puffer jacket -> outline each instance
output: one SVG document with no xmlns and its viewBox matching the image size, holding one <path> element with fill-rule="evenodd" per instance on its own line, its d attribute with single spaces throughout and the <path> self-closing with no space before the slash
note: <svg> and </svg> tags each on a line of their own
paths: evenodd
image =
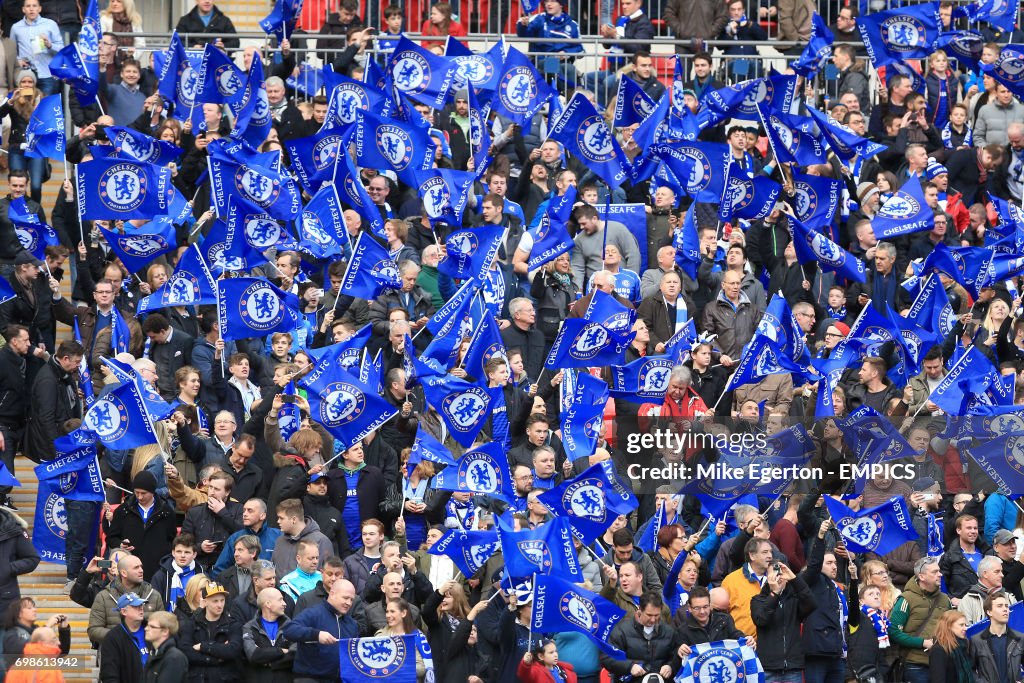
<svg viewBox="0 0 1024 683">
<path fill-rule="evenodd" d="M 635 618 L 628 616 L 614 628 L 609 638 L 609 644 L 625 652 L 625 659 L 614 659 L 603 651 L 599 655 L 601 665 L 616 677 L 627 676 L 634 664 L 640 664 L 646 671 L 657 672 L 663 666 L 672 664 L 677 647 L 673 629 L 663 623 L 657 624 L 651 637 L 647 638 L 641 625 Z"/>
<path fill-rule="evenodd" d="M 293 677 L 291 671 L 297 644 L 288 640 L 284 634 L 284 627 L 290 620 L 285 615 L 277 618 L 278 630 L 276 639 L 270 639 L 259 614 L 242 626 L 242 646 L 246 660 L 245 674 L 247 683 L 290 683 Z"/>
<path fill-rule="evenodd" d="M 928 653 L 923 650 L 923 641 L 933 636 L 935 627 L 942 614 L 952 608 L 949 597 L 939 589 L 929 594 L 921 588 L 915 576 L 908 581 L 902 593 L 895 603 L 890 613 L 890 639 L 892 644 L 901 648 L 901 655 L 907 663 L 923 666 L 928 666 Z"/>
<path fill-rule="evenodd" d="M 96 596 L 90 611 L 88 623 L 88 635 L 90 640 L 97 645 L 102 642 L 110 630 L 117 627 L 121 622 L 121 616 L 117 608 L 117 600 L 123 595 L 129 592 L 118 579 L 114 579 Z M 132 591 L 146 602 L 144 606 L 144 612 L 147 617 L 154 612 L 164 610 L 164 604 L 158 592 L 148 583 L 144 581 Z"/>
</svg>

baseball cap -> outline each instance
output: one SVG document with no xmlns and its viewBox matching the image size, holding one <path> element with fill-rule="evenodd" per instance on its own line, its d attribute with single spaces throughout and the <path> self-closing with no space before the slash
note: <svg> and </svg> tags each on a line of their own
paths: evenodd
<svg viewBox="0 0 1024 683">
<path fill-rule="evenodd" d="M 125 594 L 118 598 L 117 603 L 117 609 L 120 610 L 130 606 L 137 607 L 145 604 L 145 600 L 144 600 L 134 592 L 130 592 Z"/>
<path fill-rule="evenodd" d="M 214 582 L 209 584 L 203 589 L 202 596 L 205 599 L 218 595 L 223 595 L 228 596 L 229 592 L 225 587 L 220 584 Z"/>
<path fill-rule="evenodd" d="M 1016 541 L 1016 538 L 1012 532 L 1006 529 L 1001 529 L 996 532 L 993 538 L 993 545 L 1003 545 Z"/>
</svg>

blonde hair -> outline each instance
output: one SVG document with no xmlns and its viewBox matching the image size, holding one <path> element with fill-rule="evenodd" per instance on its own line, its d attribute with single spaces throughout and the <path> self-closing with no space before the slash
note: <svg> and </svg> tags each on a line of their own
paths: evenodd
<svg viewBox="0 0 1024 683">
<path fill-rule="evenodd" d="M 1001 305 L 1005 307 L 1007 311 L 1007 317 L 1009 317 L 1012 312 L 1009 305 L 1001 299 L 995 298 L 989 304 L 982 326 L 989 334 L 991 336 L 997 335 L 999 331 L 999 327 L 994 324 L 992 320 L 992 314 L 993 310 L 997 305 Z"/>
<path fill-rule="evenodd" d="M 883 562 L 876 560 L 867 560 L 863 565 L 859 573 L 863 578 L 865 587 L 874 571 L 886 571 L 883 586 L 879 586 L 881 595 L 881 608 L 884 613 L 888 614 L 891 610 L 896 600 L 900 595 L 901 592 L 893 584 L 887 568 Z"/>
<path fill-rule="evenodd" d="M 201 606 L 202 592 L 211 582 L 208 576 L 204 574 L 195 574 L 187 583 L 185 589 L 185 599 L 188 605 L 194 610 L 198 610 Z"/>
<path fill-rule="evenodd" d="M 133 26 L 142 26 L 142 19 L 141 15 L 136 9 L 134 0 L 120 0 L 123 6 L 125 15 Z M 100 15 L 112 17 L 112 14 L 108 8 L 101 11 Z"/>
</svg>

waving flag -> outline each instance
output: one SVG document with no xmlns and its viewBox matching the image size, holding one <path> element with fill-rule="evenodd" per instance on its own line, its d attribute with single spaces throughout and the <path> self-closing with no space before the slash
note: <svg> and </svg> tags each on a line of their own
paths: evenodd
<svg viewBox="0 0 1024 683">
<path fill-rule="evenodd" d="M 1006 434 L 1001 434 L 989 440 L 986 434 L 986 440 L 972 447 L 963 449 L 963 454 L 973 459 L 978 465 L 997 485 L 999 492 L 1011 496 L 1022 490 L 1024 483 L 1024 476 L 1018 463 L 1017 456 L 1024 447 L 1024 433 L 1017 431 Z"/>
<path fill-rule="evenodd" d="M 759 220 L 768 217 L 775 208 L 777 199 L 782 189 L 780 185 L 766 176 L 760 175 L 750 178 L 738 163 L 730 162 L 725 183 L 725 188 L 719 210 L 719 219 L 727 222 L 735 218 L 743 218 L 753 220 Z"/>
<path fill-rule="evenodd" d="M 835 272 L 847 280 L 862 282 L 866 281 L 865 263 L 837 245 L 822 233 L 804 226 L 795 216 L 789 216 L 788 221 L 799 263 L 817 262 L 822 271 Z"/>
<path fill-rule="evenodd" d="M 612 126 L 620 128 L 640 123 L 655 111 L 656 105 L 653 99 L 629 76 L 620 79 L 614 109 L 615 113 Z"/>
<path fill-rule="evenodd" d="M 152 419 L 164 419 L 167 414 L 151 417 L 138 384 L 134 382 L 126 382 L 100 398 L 86 411 L 82 424 L 83 429 L 95 434 L 97 440 L 112 449 L 126 450 L 157 442 L 153 429 Z"/>
<path fill-rule="evenodd" d="M 270 14 L 259 22 L 260 28 L 266 33 L 274 36 L 279 43 L 294 34 L 298 18 L 303 6 L 302 0 L 275 0 Z M 315 89 L 310 95 L 316 95 Z"/>
<path fill-rule="evenodd" d="M 839 204 L 842 190 L 842 182 L 827 177 L 807 175 L 794 170 L 792 174 L 795 188 L 795 196 L 785 198 L 791 204 L 798 219 L 805 224 L 817 229 L 831 224 Z"/>
<path fill-rule="evenodd" d="M 244 141 L 227 138 L 218 138 L 210 141 L 207 147 L 207 156 L 230 163 L 241 163 L 266 169 L 276 174 L 281 173 L 281 163 L 282 155 L 280 151 L 274 150 L 263 152 L 258 152 L 250 145 Z"/>
<path fill-rule="evenodd" d="M 758 333 L 768 337 L 777 345 L 780 350 L 802 366 L 810 365 L 811 360 L 810 352 L 805 342 L 805 334 L 794 316 L 790 307 L 785 298 L 777 291 L 771 299 L 757 328 Z"/>
<path fill-rule="evenodd" d="M 918 539 L 918 535 L 913 526 L 911 511 L 903 497 L 895 497 L 876 507 L 856 512 L 830 496 L 824 496 L 824 502 L 847 548 L 854 553 L 869 552 L 884 555 L 894 550 L 905 542 Z"/>
<path fill-rule="evenodd" d="M 529 127 L 535 114 L 553 97 L 557 97 L 557 93 L 536 70 L 528 58 L 514 47 L 509 47 L 491 108 L 498 114 L 521 126 Z"/>
<path fill-rule="evenodd" d="M 814 135 L 815 121 L 810 118 L 784 113 L 761 104 L 756 107 L 758 115 L 777 160 L 782 163 L 791 163 L 801 166 L 805 166 L 825 163 L 827 154 L 823 141 Z"/>
<path fill-rule="evenodd" d="M 348 263 L 340 289 L 340 294 L 367 299 L 373 299 L 386 289 L 400 289 L 402 285 L 398 268 L 385 248 L 379 245 L 375 240 L 361 232 L 353 248 L 352 256 Z"/>
<path fill-rule="evenodd" d="M 569 519 L 574 534 L 584 545 L 588 545 L 606 531 L 618 515 L 627 515 L 639 506 L 637 499 L 618 477 L 613 462 L 605 461 L 592 466 L 576 477 L 538 496 L 538 500 L 554 515 Z"/>
<path fill-rule="evenodd" d="M 348 449 L 370 432 L 378 428 L 398 413 L 397 409 L 381 396 L 378 388 L 368 386 L 354 375 L 341 368 L 332 356 L 326 356 L 317 362 L 313 370 L 304 379 L 302 383 L 307 389 L 311 418 L 320 424 Z"/>
<path fill-rule="evenodd" d="M 99 63 L 99 44 L 102 32 L 96 0 L 90 0 L 83 16 L 82 28 L 78 35 L 77 42 L 81 54 L 87 63 Z"/>
<path fill-rule="evenodd" d="M 940 241 L 927 257 L 922 267 L 922 272 L 927 273 L 935 271 L 944 273 L 963 286 L 972 297 L 976 299 L 980 295 L 981 283 L 986 275 L 988 264 L 992 255 L 992 250 L 988 248 L 968 247 L 948 247 Z"/>
<path fill-rule="evenodd" d="M 811 80 L 829 61 L 832 54 L 832 45 L 835 41 L 834 35 L 820 15 L 816 11 L 812 18 L 812 31 L 810 39 L 800 56 L 792 65 L 793 70 L 798 74 Z"/>
<path fill-rule="evenodd" d="M 261 253 L 269 249 L 292 241 L 292 237 L 280 223 L 264 212 L 245 202 L 232 197 L 228 201 L 227 216 L 224 222 L 226 227 L 223 255 L 225 259 L 242 259 L 248 261 L 253 251 Z"/>
<path fill-rule="evenodd" d="M 348 125 L 356 123 L 356 114 L 359 109 L 382 112 L 387 98 L 383 92 L 368 84 L 360 82 L 340 74 L 335 74 L 329 69 L 324 73 L 328 94 L 328 110 L 321 131 L 325 128 L 343 128 Z"/>
<path fill-rule="evenodd" d="M 114 157 L 163 166 L 174 161 L 184 153 L 181 148 L 171 143 L 157 139 L 130 128 L 111 126 L 106 129 L 107 135 L 114 147 Z"/>
<path fill-rule="evenodd" d="M 622 364 L 623 355 L 636 333 L 623 334 L 613 331 L 601 323 L 578 318 L 565 320 L 554 342 L 545 362 L 545 367 L 549 369 L 582 368 L 597 366 Z"/>
<path fill-rule="evenodd" d="M 464 447 L 472 445 L 478 434 L 490 416 L 491 397 L 487 390 L 476 384 L 448 375 L 440 377 L 420 377 L 426 400 L 438 413 L 453 438 Z"/>
<path fill-rule="evenodd" d="M 929 399 L 946 413 L 955 416 L 964 415 L 972 393 L 983 391 L 991 382 L 991 377 L 998 374 L 996 369 L 985 355 L 972 345 L 954 364 L 931 392 Z"/>
<path fill-rule="evenodd" d="M 147 164 L 118 159 L 96 159 L 76 165 L 78 207 L 81 218 L 91 220 L 97 219 L 122 220 L 133 218 L 149 219 L 156 215 L 163 215 L 167 213 L 171 174 L 169 169 Z"/>
<path fill-rule="evenodd" d="M 280 173 L 262 166 L 241 162 L 241 163 L 210 156 L 208 160 L 210 181 L 215 207 L 219 216 L 227 216 L 227 203 L 229 198 L 240 199 L 262 209 L 274 218 L 289 221 L 297 217 L 301 210 L 301 194 L 297 184 L 289 175 Z"/>
<path fill-rule="evenodd" d="M 581 160 L 585 165 L 611 188 L 619 187 L 627 178 L 628 163 L 611 130 L 604 118 L 581 92 L 577 92 L 568 103 L 560 116 L 548 133 L 548 137 L 562 144 L 565 149 Z"/>
<path fill-rule="evenodd" d="M 921 4 L 863 15 L 857 18 L 856 23 L 872 63 L 876 68 L 895 62 L 902 62 L 908 59 L 918 59 L 927 58 L 934 50 L 942 24 L 939 14 L 939 2 L 930 2 Z"/>
<path fill-rule="evenodd" d="M 514 579 L 531 577 L 535 574 L 556 575 L 577 579 L 582 577 L 579 566 L 579 562 L 572 539 L 572 532 L 569 520 L 565 517 L 556 517 L 534 529 L 524 529 L 516 531 L 510 514 L 507 510 L 504 514 L 495 516 L 496 527 L 503 554 L 503 559 L 508 575 Z"/>
<path fill-rule="evenodd" d="M 529 231 L 534 240 L 527 266 L 529 271 L 533 271 L 564 253 L 572 250 L 574 243 L 566 227 L 577 195 L 575 186 L 569 186 L 565 194 L 555 198 L 547 207 L 538 227 Z"/>
<path fill-rule="evenodd" d="M 470 279 L 463 283 L 453 296 L 442 307 L 438 309 L 425 326 L 435 337 L 448 334 L 453 328 L 458 330 L 459 340 L 468 337 L 474 328 L 470 325 L 463 330 L 466 320 L 471 317 L 471 308 L 476 295 L 480 290 L 480 282 L 474 279 Z"/>
<path fill-rule="evenodd" d="M 933 272 L 925 280 L 919 291 L 908 312 L 907 318 L 915 321 L 924 329 L 944 339 L 952 330 L 956 322 L 956 316 L 940 279 Z"/>
<path fill-rule="evenodd" d="M 294 332 L 300 319 L 298 296 L 284 292 L 265 279 L 245 277 L 218 280 L 216 284 L 218 296 L 218 316 L 221 339 L 233 340 L 267 336 L 275 332 Z"/>
<path fill-rule="evenodd" d="M 338 161 L 334 174 L 334 184 L 339 190 L 339 196 L 344 203 L 357 212 L 369 226 L 372 233 L 382 238 L 384 237 L 384 222 L 380 211 L 369 196 L 367 191 L 351 158 L 348 154 L 343 154 Z"/>
<path fill-rule="evenodd" d="M 471 86 L 484 97 L 490 99 L 497 87 L 501 73 L 502 65 L 504 61 L 504 41 L 501 39 L 485 52 L 473 52 L 454 37 L 449 37 L 445 46 L 445 56 L 455 64 L 456 68 L 455 80 L 453 88 L 457 90 L 463 87 Z"/>
<path fill-rule="evenodd" d="M 806 105 L 807 112 L 817 125 L 819 134 L 839 158 L 848 161 L 857 156 L 867 159 L 886 149 L 886 146 L 871 141 L 856 135 L 853 131 L 837 122 L 826 114 Z"/>
<path fill-rule="evenodd" d="M 698 111 L 697 120 L 702 128 L 714 126 L 728 118 L 735 118 L 757 120 L 758 116 L 757 109 L 758 105 L 765 105 L 780 112 L 790 112 L 796 94 L 797 74 L 781 74 L 771 69 L 769 76 L 750 80 L 704 93 L 701 109 Z"/>
<path fill-rule="evenodd" d="M 84 107 L 95 103 L 99 87 L 99 80 L 100 76 L 98 62 L 86 59 L 81 52 L 78 44 L 71 44 L 62 48 L 51 60 L 48 66 L 51 74 L 69 83 L 72 87 L 80 104 Z"/>
<path fill-rule="evenodd" d="M 181 257 L 174 272 L 165 284 L 152 294 L 141 299 L 137 308 L 139 313 L 175 306 L 195 306 L 203 304 L 214 304 L 218 301 L 213 278 L 199 251 L 199 246 L 192 244 Z"/>
<path fill-rule="evenodd" d="M 257 55 L 252 60 L 248 77 L 241 98 L 237 104 L 231 107 L 236 119 L 231 134 L 232 139 L 241 140 L 255 148 L 260 146 L 266 139 L 274 123 L 265 88 L 262 61 Z"/>
<path fill-rule="evenodd" d="M 499 357 L 507 359 L 507 352 L 498 325 L 490 311 L 486 311 L 480 324 L 475 331 L 464 358 L 464 367 L 471 376 L 481 379 L 485 378 L 484 367 L 489 360 L 494 357 Z"/>
<path fill-rule="evenodd" d="M 531 629 L 537 633 L 577 631 L 586 635 L 603 651 L 617 659 L 625 659 L 625 653 L 608 644 L 610 636 L 616 625 L 627 616 L 625 611 L 606 599 L 564 579 L 553 575 L 538 574 L 534 579 L 533 590 L 533 609 L 531 617 Z"/>
<path fill-rule="evenodd" d="M 482 273 L 490 267 L 501 245 L 505 230 L 501 225 L 485 225 L 480 227 L 454 230 L 445 241 L 448 254 L 437 264 L 438 272 L 446 274 L 456 279 L 475 277 L 479 278 Z"/>
<path fill-rule="evenodd" d="M 354 139 L 356 147 L 356 162 L 363 167 L 394 170 L 401 181 L 416 186 L 415 170 L 428 170 L 434 166 L 434 144 L 426 130 L 405 125 L 392 119 L 385 119 L 363 110 L 357 110 Z"/>
<path fill-rule="evenodd" d="M 561 410 L 562 442 L 567 457 L 571 462 L 592 455 L 595 451 L 602 431 L 604 410 L 609 397 L 609 390 L 607 384 L 586 372 L 582 372 L 577 376 L 575 389 L 571 395 L 571 404 Z M 568 370 L 565 374 L 571 374 L 573 370 Z"/>
<path fill-rule="evenodd" d="M 751 340 L 744 348 L 739 362 L 725 389 L 727 392 L 739 386 L 758 382 L 764 377 L 774 374 L 793 374 L 794 385 L 799 385 L 799 380 L 807 381 L 807 368 L 801 366 L 791 356 L 780 349 L 771 337 L 755 332 Z"/>
<path fill-rule="evenodd" d="M 139 272 L 154 259 L 175 249 L 177 244 L 174 225 L 168 216 L 157 216 L 151 221 L 137 228 L 125 226 L 132 231 L 123 233 L 112 232 L 101 227 L 99 228 L 111 249 L 131 272 Z"/>
<path fill-rule="evenodd" d="M 268 262 L 267 258 L 262 252 L 250 247 L 247 242 L 234 232 L 230 232 L 225 221 L 217 218 L 213 223 L 202 243 L 202 254 L 213 275 L 219 277 L 225 273 L 246 271 Z M 229 254 L 229 244 L 231 249 Z"/>
<path fill-rule="evenodd" d="M 930 230 L 934 227 L 934 213 L 925 200 L 922 188 L 916 177 L 912 177 L 882 205 L 871 222 L 875 237 L 880 240 Z"/>
<path fill-rule="evenodd" d="M 386 73 L 398 91 L 413 100 L 439 110 L 448 102 L 450 93 L 458 67 L 449 59 L 435 54 L 402 36 L 397 43 L 386 68 Z"/>
<path fill-rule="evenodd" d="M 431 555 L 449 557 L 464 577 L 471 577 L 484 566 L 490 558 L 500 548 L 497 531 L 465 531 L 458 529 L 448 529 L 426 552 Z"/>
<path fill-rule="evenodd" d="M 356 373 L 360 362 L 362 353 L 368 344 L 372 334 L 372 324 L 368 323 L 347 339 L 325 347 L 307 350 L 308 355 L 318 364 L 322 362 L 332 363 L 354 374 Z M 304 388 L 308 388 L 304 377 L 299 380 L 299 385 Z"/>
<path fill-rule="evenodd" d="M 414 170 L 413 175 L 416 180 L 414 186 L 418 188 L 418 194 L 421 199 L 425 213 L 432 225 L 445 224 L 456 226 L 461 225 L 464 211 L 473 184 L 477 178 L 476 173 L 449 169 L 432 169 L 428 170 Z M 467 242 L 461 246 L 470 247 Z"/>
<path fill-rule="evenodd" d="M 648 152 L 665 163 L 675 176 L 683 183 L 686 194 L 700 202 L 719 203 L 724 193 L 727 170 L 731 157 L 728 145 L 717 143 L 672 143 L 670 144 L 656 144 L 649 148 Z"/>
<path fill-rule="evenodd" d="M 636 321 L 636 310 L 621 303 L 617 299 L 601 290 L 596 289 L 584 315 L 585 320 L 602 324 L 610 330 L 624 335 L 629 333 Z"/>
<path fill-rule="evenodd" d="M 379 636 L 340 640 L 338 647 L 340 655 L 340 673 L 343 680 L 352 683 L 371 683 L 383 679 L 400 683 L 416 683 L 417 653 L 419 648 L 417 632 L 411 635 L 389 636 Z"/>
<path fill-rule="evenodd" d="M 243 96 L 246 80 L 245 74 L 224 51 L 215 46 L 212 42 L 207 42 L 204 47 L 201 63 L 200 75 L 195 98 L 195 103 L 226 104 L 234 104 L 240 101 Z"/>
<path fill-rule="evenodd" d="M 38 222 L 37 218 L 33 213 L 32 217 L 37 221 L 21 221 L 15 218 L 11 218 L 16 236 L 21 247 L 32 254 L 38 259 L 43 260 L 47 246 L 54 246 L 59 244 L 59 238 L 51 226 Z"/>
<path fill-rule="evenodd" d="M 420 424 L 417 428 L 416 438 L 407 465 L 407 473 L 410 475 L 416 464 L 423 461 L 427 461 L 448 466 L 457 466 L 456 462 L 448 448 L 426 431 Z"/>
<path fill-rule="evenodd" d="M 48 158 L 63 162 L 65 158 L 65 126 L 61 97 L 59 93 L 41 99 L 32 113 L 25 132 L 24 154 L 28 157 L 35 158 Z"/>
<path fill-rule="evenodd" d="M 341 255 L 340 242 L 347 241 L 347 232 L 342 215 L 342 209 L 335 185 L 324 185 L 303 209 L 300 219 L 297 223 L 299 240 L 299 250 L 316 260 L 327 260 Z"/>
<path fill-rule="evenodd" d="M 662 401 L 668 388 L 670 374 L 674 365 L 672 361 L 664 357 L 644 357 L 623 366 L 613 366 L 609 368 L 611 375 L 611 386 L 610 393 L 612 397 L 638 403 Z"/>
<path fill-rule="evenodd" d="M 304 62 L 299 65 L 299 71 L 298 75 L 290 75 L 285 82 L 287 86 L 311 98 L 320 94 L 324 86 L 324 82 L 323 69 L 311 65 Z"/>
<path fill-rule="evenodd" d="M 507 500 L 514 495 L 514 486 L 508 466 L 508 460 L 500 444 L 491 442 L 467 451 L 457 462 L 457 466 L 448 467 L 435 476 L 434 488 L 441 490 L 461 491 L 484 495 Z"/>
<path fill-rule="evenodd" d="M 692 648 L 690 655 L 682 662 L 682 666 L 675 679 L 677 683 L 696 683 L 710 679 L 717 674 L 731 676 L 733 680 L 749 683 L 764 683 L 765 679 L 764 671 L 754 649 L 748 645 L 745 637 L 738 640 L 725 640 L 699 644 Z M 725 673 L 721 674 L 722 667 L 725 667 Z"/>
</svg>

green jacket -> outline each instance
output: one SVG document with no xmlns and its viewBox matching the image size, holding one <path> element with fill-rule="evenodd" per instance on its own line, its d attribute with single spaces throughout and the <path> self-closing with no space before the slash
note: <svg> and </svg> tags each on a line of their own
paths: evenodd
<svg viewBox="0 0 1024 683">
<path fill-rule="evenodd" d="M 953 608 L 947 595 L 938 590 L 933 593 L 927 593 L 919 586 L 915 575 L 908 581 L 902 595 L 896 600 L 890 615 L 890 637 L 893 643 L 901 648 L 901 654 L 907 663 L 928 666 L 929 656 L 924 650 L 924 640 L 932 637 L 938 620 L 944 612 Z"/>
</svg>

